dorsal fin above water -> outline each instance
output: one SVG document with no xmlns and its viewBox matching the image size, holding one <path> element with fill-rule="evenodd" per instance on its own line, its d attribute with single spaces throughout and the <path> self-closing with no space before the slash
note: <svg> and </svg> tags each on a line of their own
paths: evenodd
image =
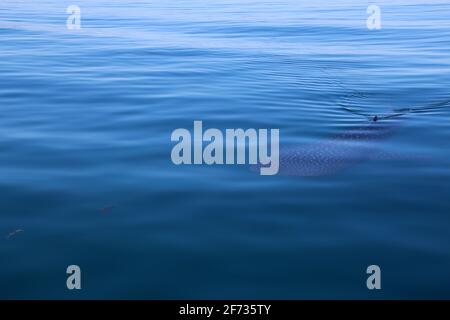
<svg viewBox="0 0 450 320">
<path fill-rule="evenodd" d="M 390 119 L 399 117 L 407 114 L 416 113 L 425 113 L 434 111 L 442 109 L 450 106 L 450 99 L 428 104 L 424 106 L 404 108 L 393 109 L 393 113 L 381 114 L 370 114 L 359 111 L 353 109 L 348 106 L 341 103 L 339 105 L 342 109 L 346 111 L 363 117 L 371 121 L 376 122 L 382 120 Z"/>
<path fill-rule="evenodd" d="M 372 114 L 366 113 L 362 111 L 356 110 L 342 102 L 338 104 L 341 108 L 346 111 L 365 118 L 370 121 L 377 122 L 383 120 L 395 118 L 400 117 L 407 114 L 416 113 L 425 113 L 435 111 L 450 106 L 450 98 L 445 98 L 447 99 L 443 100 L 425 105 L 426 106 L 418 106 L 414 107 L 402 108 L 393 109 L 391 113 L 379 114 Z M 327 69 L 323 68 L 318 68 L 322 73 L 326 74 L 329 79 L 338 86 L 348 92 L 344 99 L 351 101 L 357 98 L 365 100 L 369 98 L 368 94 L 350 88 L 346 85 L 340 81 L 335 78 Z"/>
</svg>

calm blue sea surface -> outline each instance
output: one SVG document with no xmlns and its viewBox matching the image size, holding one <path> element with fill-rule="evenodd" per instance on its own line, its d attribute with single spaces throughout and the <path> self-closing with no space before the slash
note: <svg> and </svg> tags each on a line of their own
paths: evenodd
<svg viewBox="0 0 450 320">
<path fill-rule="evenodd" d="M 171 160 L 171 132 L 178 128 L 192 129 L 194 120 L 202 120 L 205 128 L 279 128 L 281 146 L 301 147 L 323 141 L 368 121 L 361 116 L 343 109 L 342 103 L 363 114 L 390 114 L 394 109 L 421 106 L 450 99 L 450 4 L 448 0 L 332 1 L 267 0 L 87 1 L 26 1 L 0 0 L 0 298 L 81 298 L 170 299 L 224 298 L 283 299 L 316 298 L 450 298 L 450 106 L 427 112 L 407 114 L 396 119 L 395 134 L 379 142 L 379 147 L 393 158 L 367 160 L 332 174 L 316 177 L 262 176 L 245 166 L 175 166 Z M 382 289 L 369 291 L 366 286 L 366 267 L 373 264 L 381 266 Z M 82 271 L 82 291 L 66 289 L 67 265 L 79 265 Z M 66 9 L 71 3 L 81 7 L 81 30 L 68 30 Z M 381 30 L 369 30 L 366 24 L 369 3 L 381 6 Z"/>
</svg>

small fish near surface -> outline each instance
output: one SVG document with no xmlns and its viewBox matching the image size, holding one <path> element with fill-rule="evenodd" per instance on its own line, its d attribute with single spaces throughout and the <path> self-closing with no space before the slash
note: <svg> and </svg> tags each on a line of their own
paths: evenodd
<svg viewBox="0 0 450 320">
<path fill-rule="evenodd" d="M 24 230 L 22 229 L 19 229 L 15 230 L 9 233 L 6 237 L 6 239 L 9 239 L 19 234 L 24 232 Z"/>
<path fill-rule="evenodd" d="M 108 205 L 110 206 L 106 206 L 98 209 L 98 211 L 100 211 L 102 213 L 106 213 L 113 209 L 114 208 L 116 207 L 113 205 Z"/>
</svg>

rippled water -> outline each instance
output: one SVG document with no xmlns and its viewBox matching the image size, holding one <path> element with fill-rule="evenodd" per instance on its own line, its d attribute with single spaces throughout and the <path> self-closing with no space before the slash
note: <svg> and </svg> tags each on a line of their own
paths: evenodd
<svg viewBox="0 0 450 320">
<path fill-rule="evenodd" d="M 0 178 L 0 232 L 6 236 L 0 241 L 0 298 L 445 298 L 450 298 L 450 147 L 450 107 L 396 118 L 394 134 L 378 142 L 377 148 L 393 157 L 367 159 L 340 171 L 318 177 L 284 176 L 260 176 L 245 166 L 174 166 L 171 161 L 171 132 L 178 127 L 192 129 L 193 120 L 201 120 L 207 128 L 280 128 L 282 148 L 317 145 L 369 121 L 342 108 L 342 103 L 359 113 L 386 114 L 397 108 L 420 106 L 450 99 L 450 4 L 446 1 L 376 1 L 382 10 L 382 30 L 368 30 L 366 25 L 368 1 L 226 0 L 136 1 L 74 0 L 81 9 L 82 30 L 66 30 L 67 3 L 58 1 L 24 1 L 2 0 L 0 6 Z M 82 291 L 66 290 L 66 268 L 73 263 L 82 268 Z M 366 268 L 375 263 L 382 269 L 382 291 L 366 290 Z M 12 231 L 24 230 L 9 237 Z"/>
</svg>

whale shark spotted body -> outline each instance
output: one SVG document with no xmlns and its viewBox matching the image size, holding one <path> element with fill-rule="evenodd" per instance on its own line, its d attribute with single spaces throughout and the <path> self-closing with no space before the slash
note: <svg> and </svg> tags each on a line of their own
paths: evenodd
<svg viewBox="0 0 450 320">
<path fill-rule="evenodd" d="M 332 174 L 346 168 L 374 157 L 379 154 L 380 150 L 379 142 L 391 136 L 396 128 L 393 124 L 385 122 L 372 122 L 365 125 L 354 128 L 343 132 L 322 141 L 301 146 L 296 146 L 281 148 L 280 153 L 280 162 L 279 175 L 302 176 L 319 176 Z"/>
<path fill-rule="evenodd" d="M 390 155 L 383 153 L 383 146 L 382 141 L 392 136 L 399 126 L 400 121 L 397 118 L 409 113 L 420 113 L 429 112 L 446 106 L 450 103 L 450 99 L 445 101 L 433 104 L 424 107 L 414 108 L 396 109 L 393 113 L 385 115 L 368 115 L 361 113 L 356 113 L 368 119 L 365 123 L 335 135 L 327 139 L 314 143 L 284 147 L 281 147 L 279 157 L 279 168 L 278 175 L 287 176 L 323 176 L 333 174 L 364 161 L 374 159 L 390 159 L 395 158 Z M 355 113 L 351 110 L 344 108 L 348 111 Z"/>
</svg>

